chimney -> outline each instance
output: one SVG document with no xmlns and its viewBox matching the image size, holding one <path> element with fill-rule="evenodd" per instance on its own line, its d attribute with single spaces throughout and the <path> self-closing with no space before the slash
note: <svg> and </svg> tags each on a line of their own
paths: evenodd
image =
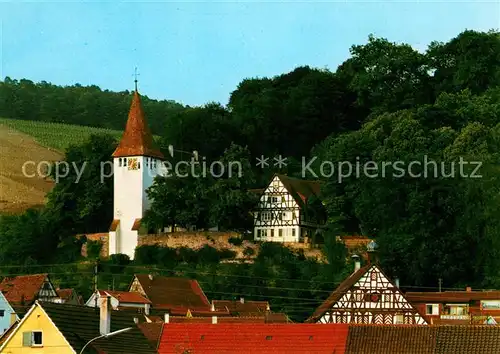
<svg viewBox="0 0 500 354">
<path fill-rule="evenodd" d="M 217 316 L 212 316 L 212 324 L 217 324 Z"/>
<path fill-rule="evenodd" d="M 398 289 L 400 286 L 399 279 L 397 276 L 395 279 L 395 285 Z"/>
<path fill-rule="evenodd" d="M 170 315 L 169 312 L 166 312 L 164 315 L 164 323 L 169 323 L 169 319 Z"/>
<path fill-rule="evenodd" d="M 153 279 L 153 275 L 152 274 L 148 274 L 149 279 L 152 281 Z"/>
<path fill-rule="evenodd" d="M 245 300 L 244 301 L 244 297 L 240 297 L 240 303 L 243 304 L 244 304 Z"/>
<path fill-rule="evenodd" d="M 355 254 L 351 258 L 353 259 L 354 263 L 354 272 L 356 272 L 361 268 L 361 264 L 360 261 L 359 256 Z"/>
<path fill-rule="evenodd" d="M 212 312 L 215 311 L 215 306 L 213 302 L 212 302 L 211 306 L 211 310 Z"/>
<path fill-rule="evenodd" d="M 100 313 L 100 331 L 101 335 L 105 335 L 110 333 L 111 313 L 111 302 L 109 294 L 105 297 L 103 297 L 99 300 L 101 300 Z"/>
<path fill-rule="evenodd" d="M 467 286 L 469 287 L 466 287 L 466 292 L 471 292 L 472 291 L 471 287 Z"/>
<path fill-rule="evenodd" d="M 135 317 L 133 319 L 135 324 L 138 324 L 139 322 L 139 318 Z"/>
</svg>

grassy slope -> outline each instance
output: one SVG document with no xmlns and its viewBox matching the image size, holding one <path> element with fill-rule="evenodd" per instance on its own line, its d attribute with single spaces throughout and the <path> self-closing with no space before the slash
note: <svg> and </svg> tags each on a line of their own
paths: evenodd
<svg viewBox="0 0 500 354">
<path fill-rule="evenodd" d="M 84 143 L 91 134 L 109 134 L 119 139 L 123 132 L 121 131 L 90 127 L 66 124 L 35 121 L 29 121 L 10 119 L 0 118 L 0 125 L 4 125 L 8 127 L 28 135 L 34 138 L 41 145 L 55 149 L 63 153 L 69 145 Z"/>
<path fill-rule="evenodd" d="M 53 187 L 53 181 L 41 178 L 26 177 L 22 172 L 22 166 L 25 161 L 55 161 L 64 159 L 64 153 L 70 145 L 83 143 L 93 134 L 109 134 L 118 140 L 123 135 L 122 131 L 66 124 L 35 121 L 29 121 L 0 118 L 0 144 L 1 148 L 0 159 L 0 213 L 22 212 L 28 208 L 43 205 L 45 194 Z M 156 136 L 154 140 L 158 141 L 160 137 Z"/>
</svg>

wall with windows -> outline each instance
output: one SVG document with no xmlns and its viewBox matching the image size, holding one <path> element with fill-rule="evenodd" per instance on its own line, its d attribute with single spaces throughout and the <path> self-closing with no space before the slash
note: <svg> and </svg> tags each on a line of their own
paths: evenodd
<svg viewBox="0 0 500 354">
<path fill-rule="evenodd" d="M 254 232 L 254 239 L 257 241 L 262 241 L 285 242 L 299 242 L 300 234 L 300 227 L 296 226 L 286 226 L 282 227 L 276 226 L 271 227 L 255 227 Z"/>
<path fill-rule="evenodd" d="M 299 226 L 300 216 L 300 208 L 277 176 L 275 176 L 260 198 L 258 211 L 254 213 L 254 240 L 259 241 L 290 242 L 299 242 L 301 235 L 301 230 Z"/>
</svg>

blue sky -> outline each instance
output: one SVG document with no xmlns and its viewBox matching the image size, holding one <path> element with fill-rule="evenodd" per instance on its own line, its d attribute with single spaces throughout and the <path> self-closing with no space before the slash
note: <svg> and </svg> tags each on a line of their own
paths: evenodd
<svg viewBox="0 0 500 354">
<path fill-rule="evenodd" d="M 498 1 L 439 2 L 349 1 L 335 2 L 301 2 L 297 1 L 253 2 L 163 2 L 159 1 L 114 3 L 102 1 L 86 2 L 0 2 L 1 34 L 0 77 L 25 78 L 35 81 L 43 80 L 59 85 L 94 84 L 104 89 L 119 91 L 133 88 L 134 67 L 138 67 L 140 92 L 152 98 L 171 99 L 190 105 L 199 105 L 212 101 L 227 103 L 230 94 L 244 78 L 280 75 L 302 65 L 334 69 L 348 57 L 350 45 L 366 43 L 369 33 L 397 42 L 407 42 L 422 51 L 432 40 L 447 41 L 465 29 L 486 30 L 500 28 L 500 6 Z"/>
</svg>

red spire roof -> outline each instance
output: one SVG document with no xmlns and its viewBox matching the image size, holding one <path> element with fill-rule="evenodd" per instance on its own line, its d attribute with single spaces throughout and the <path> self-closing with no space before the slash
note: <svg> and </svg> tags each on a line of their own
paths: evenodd
<svg viewBox="0 0 500 354">
<path fill-rule="evenodd" d="M 114 157 L 143 156 L 154 157 L 163 159 L 164 155 L 154 146 L 152 134 L 148 126 L 142 107 L 139 93 L 135 91 L 133 96 L 131 105 L 125 130 L 119 145 L 112 155 Z"/>
</svg>

